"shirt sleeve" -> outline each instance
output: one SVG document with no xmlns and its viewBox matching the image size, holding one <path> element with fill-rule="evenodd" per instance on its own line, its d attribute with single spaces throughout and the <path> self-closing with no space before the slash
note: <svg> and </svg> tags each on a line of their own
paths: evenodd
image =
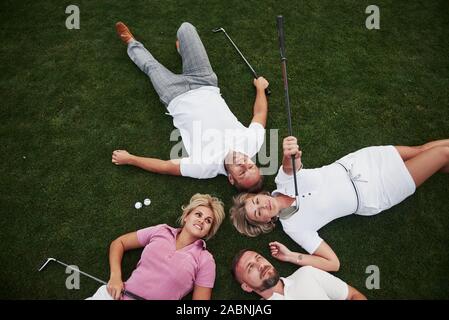
<svg viewBox="0 0 449 320">
<path fill-rule="evenodd" d="M 295 197 L 294 183 L 294 179 L 293 175 L 289 175 L 284 172 L 283 167 L 282 165 L 281 165 L 275 178 L 276 187 L 277 187 L 276 191 L 280 192 L 280 193 Z"/>
<path fill-rule="evenodd" d="M 137 232 L 137 236 L 139 243 L 143 246 L 144 246 L 148 245 L 151 240 L 151 238 L 165 225 L 156 225 L 158 226 L 154 226 L 138 230 Z"/>
<path fill-rule="evenodd" d="M 286 174 L 284 170 L 283 171 L 283 166 L 281 165 L 275 178 L 275 182 L 278 183 L 283 184 L 289 182 L 293 180 L 293 175 L 290 175 Z"/>
<path fill-rule="evenodd" d="M 310 254 L 313 254 L 318 248 L 322 242 L 323 240 L 318 234 L 316 231 L 302 230 L 301 231 L 297 231 L 293 232 L 286 231 L 287 234 Z"/>
<path fill-rule="evenodd" d="M 214 259 L 209 252 L 203 252 L 200 258 L 199 265 L 195 280 L 195 285 L 203 287 L 212 288 L 214 287 L 214 285 L 216 274 L 216 267 Z"/>
<path fill-rule="evenodd" d="M 214 167 L 218 165 L 210 164 L 198 163 L 194 163 L 192 157 L 181 158 L 180 165 L 180 171 L 182 176 L 200 179 L 212 178 L 217 176 L 217 171 Z"/>
<path fill-rule="evenodd" d="M 308 271 L 315 280 L 326 293 L 328 297 L 332 300 L 346 300 L 348 296 L 349 290 L 348 286 L 345 282 L 329 273 L 319 269 L 309 266 L 308 267 Z"/>
<path fill-rule="evenodd" d="M 256 153 L 259 151 L 263 144 L 265 140 L 265 129 L 260 123 L 256 122 L 252 122 L 249 126 L 248 128 L 250 132 L 254 138 L 254 143 L 256 146 Z"/>
</svg>

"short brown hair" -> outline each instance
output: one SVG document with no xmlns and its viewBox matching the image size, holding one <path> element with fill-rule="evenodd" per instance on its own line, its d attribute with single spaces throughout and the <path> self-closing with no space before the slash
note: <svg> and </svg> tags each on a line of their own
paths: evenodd
<svg viewBox="0 0 449 320">
<path fill-rule="evenodd" d="M 258 194 L 250 193 L 241 193 L 233 198 L 233 205 L 230 210 L 230 218 L 232 223 L 239 233 L 251 237 L 255 237 L 261 234 L 271 232 L 275 227 L 275 223 L 272 221 L 265 223 L 257 222 L 249 220 L 247 216 L 247 212 L 245 208 L 246 201 L 252 197 L 256 196 Z M 265 191 L 257 193 L 260 194 L 269 195 L 269 193 Z"/>
<path fill-rule="evenodd" d="M 241 250 L 234 256 L 234 257 L 232 261 L 231 268 L 231 273 L 233 277 L 237 282 L 241 283 L 240 279 L 239 278 L 237 275 L 236 270 L 237 266 L 240 261 L 242 257 L 246 252 L 251 251 L 251 250 L 246 248 Z"/>
</svg>

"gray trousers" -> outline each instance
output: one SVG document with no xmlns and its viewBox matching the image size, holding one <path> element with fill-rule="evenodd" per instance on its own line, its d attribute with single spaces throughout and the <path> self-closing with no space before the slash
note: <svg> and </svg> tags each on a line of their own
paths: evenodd
<svg viewBox="0 0 449 320">
<path fill-rule="evenodd" d="M 127 51 L 130 58 L 142 71 L 148 75 L 161 101 L 167 106 L 176 97 L 188 91 L 204 86 L 218 86 L 218 82 L 217 77 L 211 66 L 205 49 L 197 32 L 195 27 L 190 23 L 184 22 L 177 31 L 177 38 L 180 44 L 179 51 L 182 58 L 182 74 L 174 74 L 157 61 L 145 47 L 139 42 L 134 40 L 129 43 Z"/>
</svg>

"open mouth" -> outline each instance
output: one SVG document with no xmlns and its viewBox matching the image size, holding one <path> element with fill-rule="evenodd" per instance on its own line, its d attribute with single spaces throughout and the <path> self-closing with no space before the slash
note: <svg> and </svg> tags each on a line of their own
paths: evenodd
<svg viewBox="0 0 449 320">
<path fill-rule="evenodd" d="M 201 231 L 202 231 L 202 227 L 200 225 L 196 224 L 194 224 L 194 227 L 200 230 Z"/>
</svg>

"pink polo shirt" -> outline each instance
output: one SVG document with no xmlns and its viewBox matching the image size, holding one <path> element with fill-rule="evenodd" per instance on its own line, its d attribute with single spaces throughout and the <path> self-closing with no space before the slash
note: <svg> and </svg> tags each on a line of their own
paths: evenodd
<svg viewBox="0 0 449 320">
<path fill-rule="evenodd" d="M 181 229 L 173 228 L 165 224 L 162 224 L 137 231 L 138 242 L 144 247 L 141 258 L 132 274 L 125 284 L 126 289 L 148 300 L 179 300 L 190 292 L 195 285 L 203 287 L 213 288 L 215 279 L 215 262 L 212 254 L 207 251 L 205 241 L 199 240 L 179 250 L 176 250 L 176 236 Z M 129 299 L 125 295 L 122 299 Z"/>
</svg>

